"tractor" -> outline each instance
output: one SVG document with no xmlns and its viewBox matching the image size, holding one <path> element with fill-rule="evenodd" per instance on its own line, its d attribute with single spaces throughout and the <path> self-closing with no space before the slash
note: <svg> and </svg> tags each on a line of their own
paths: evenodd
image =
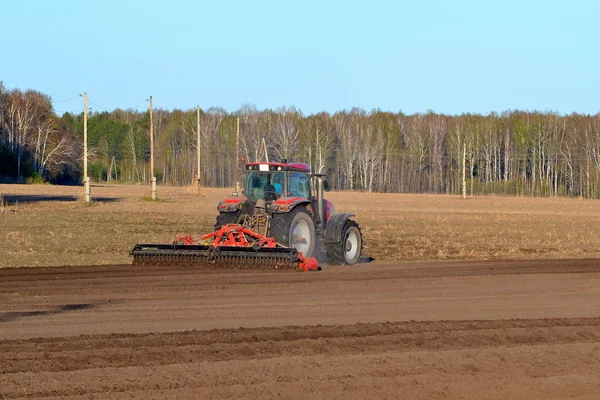
<svg viewBox="0 0 600 400">
<path fill-rule="evenodd" d="M 216 219 L 215 230 L 229 224 L 239 224 L 274 240 L 281 246 L 298 249 L 306 258 L 325 253 L 329 264 L 354 265 L 360 260 L 362 248 L 362 235 L 358 223 L 351 219 L 355 214 L 335 213 L 333 204 L 324 198 L 324 192 L 329 190 L 328 183 L 324 174 L 311 173 L 309 165 L 297 163 L 282 162 L 253 162 L 245 164 L 245 184 L 242 193 L 235 192 L 217 205 L 219 213 Z"/>
</svg>

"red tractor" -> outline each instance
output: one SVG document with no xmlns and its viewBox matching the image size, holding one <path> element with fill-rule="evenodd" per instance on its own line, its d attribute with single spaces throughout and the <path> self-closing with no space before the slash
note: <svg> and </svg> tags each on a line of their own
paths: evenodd
<svg viewBox="0 0 600 400">
<path fill-rule="evenodd" d="M 218 204 L 219 214 L 216 219 L 215 230 L 229 224 L 239 224 L 276 241 L 279 245 L 289 248 L 295 248 L 306 257 L 312 257 L 318 253 L 326 253 L 329 264 L 356 264 L 361 257 L 362 245 L 362 235 L 358 224 L 350 218 L 355 214 L 343 213 L 335 213 L 333 204 L 324 198 L 323 194 L 328 188 L 326 176 L 321 174 L 311 174 L 307 164 L 289 163 L 284 160 L 279 163 L 266 163 L 258 162 L 245 164 L 246 176 L 246 183 L 242 194 L 235 193 Z"/>
</svg>

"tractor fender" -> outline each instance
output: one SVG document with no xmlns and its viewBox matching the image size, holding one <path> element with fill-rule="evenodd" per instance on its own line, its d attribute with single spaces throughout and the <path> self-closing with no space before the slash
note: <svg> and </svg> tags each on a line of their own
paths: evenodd
<svg viewBox="0 0 600 400">
<path fill-rule="evenodd" d="M 217 208 L 219 212 L 235 212 L 241 209 L 243 205 L 247 199 L 245 196 L 240 196 L 238 197 L 229 197 L 222 201 L 218 204 Z"/>
<path fill-rule="evenodd" d="M 356 214 L 344 213 L 338 213 L 331 215 L 327 223 L 324 241 L 328 243 L 337 243 L 341 241 L 342 231 L 346 222 L 352 217 Z"/>
<path fill-rule="evenodd" d="M 305 206 L 312 205 L 312 203 L 310 200 L 303 197 L 283 197 L 271 203 L 270 209 L 272 213 L 288 213 L 297 207 L 301 205 Z"/>
</svg>

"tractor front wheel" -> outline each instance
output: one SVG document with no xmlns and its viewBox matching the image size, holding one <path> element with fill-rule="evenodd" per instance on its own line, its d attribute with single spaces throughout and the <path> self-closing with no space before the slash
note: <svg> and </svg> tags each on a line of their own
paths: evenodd
<svg viewBox="0 0 600 400">
<path fill-rule="evenodd" d="M 343 228 L 340 242 L 326 243 L 327 256 L 329 264 L 346 265 L 354 265 L 359 261 L 362 249 L 362 235 L 358 225 L 355 221 L 347 220 Z"/>
<path fill-rule="evenodd" d="M 274 214 L 271 220 L 269 236 L 274 238 L 277 243 L 291 248 L 295 248 L 300 252 L 302 252 L 304 257 L 312 257 L 315 249 L 316 237 L 316 232 L 314 223 L 307 210 L 303 207 L 298 207 L 288 213 L 282 214 Z"/>
</svg>

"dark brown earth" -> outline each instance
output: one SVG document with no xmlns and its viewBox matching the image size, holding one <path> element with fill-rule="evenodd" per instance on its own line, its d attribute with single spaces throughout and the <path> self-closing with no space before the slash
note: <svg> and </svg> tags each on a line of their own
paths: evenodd
<svg viewBox="0 0 600 400">
<path fill-rule="evenodd" d="M 543 399 L 599 399 L 600 387 L 600 260 L 563 260 L 362 265 L 355 267 L 327 267 L 319 274 L 290 271 L 218 271 L 176 267 L 134 267 L 127 265 L 49 268 L 0 269 L 0 398 L 280 398 Z"/>
</svg>

